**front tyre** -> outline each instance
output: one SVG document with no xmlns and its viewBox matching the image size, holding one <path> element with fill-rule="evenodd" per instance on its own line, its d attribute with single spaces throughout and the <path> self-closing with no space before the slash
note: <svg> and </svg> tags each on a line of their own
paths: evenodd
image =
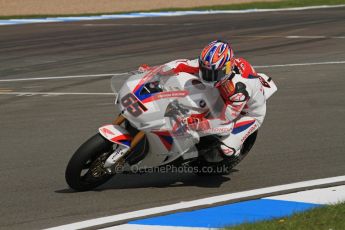
<svg viewBox="0 0 345 230">
<path fill-rule="evenodd" d="M 105 161 L 111 153 L 113 148 L 113 143 L 108 141 L 99 134 L 96 134 L 79 147 L 70 160 L 67 166 L 65 174 L 65 178 L 68 185 L 73 189 L 77 191 L 84 191 L 91 190 L 99 186 L 109 180 L 113 175 L 107 173 L 103 166 Z"/>
</svg>

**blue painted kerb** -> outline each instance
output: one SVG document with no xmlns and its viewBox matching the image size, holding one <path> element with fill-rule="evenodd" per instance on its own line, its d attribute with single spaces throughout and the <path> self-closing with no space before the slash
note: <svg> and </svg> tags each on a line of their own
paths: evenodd
<svg viewBox="0 0 345 230">
<path fill-rule="evenodd" d="M 138 220 L 129 222 L 128 224 L 153 225 L 170 226 L 198 227 L 217 228 L 236 225 L 247 222 L 252 222 L 284 217 L 289 216 L 297 212 L 301 212 L 320 205 L 307 203 L 265 199 L 260 199 L 258 200 L 247 201 L 208 208 L 186 212 L 182 212 L 156 217 Z"/>
</svg>

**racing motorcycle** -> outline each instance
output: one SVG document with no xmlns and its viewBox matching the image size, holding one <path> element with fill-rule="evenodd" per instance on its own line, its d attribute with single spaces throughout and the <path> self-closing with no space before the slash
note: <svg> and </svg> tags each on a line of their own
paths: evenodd
<svg viewBox="0 0 345 230">
<path fill-rule="evenodd" d="M 221 137 L 230 133 L 230 129 L 222 129 L 209 131 L 190 129 L 185 121 L 191 114 L 201 114 L 209 112 L 215 117 L 220 114 L 224 105 L 217 89 L 206 86 L 195 76 L 184 72 L 176 73 L 167 65 L 161 65 L 142 71 L 136 71 L 125 74 L 124 78 L 116 76 L 111 79 L 111 87 L 115 94 L 115 101 L 120 113 L 112 123 L 99 128 L 98 132 L 78 148 L 68 163 L 65 174 L 66 181 L 71 188 L 78 191 L 84 191 L 93 189 L 103 184 L 116 174 L 123 173 L 142 173 L 155 169 L 172 169 L 182 167 L 198 175 L 221 174 L 226 174 L 246 156 L 252 147 L 256 139 L 257 131 L 250 135 L 245 141 L 238 157 L 224 157 L 220 152 Z M 277 89 L 275 83 L 266 74 L 260 74 L 260 80 L 264 87 L 264 92 L 267 100 Z M 127 79 L 124 84 L 120 84 L 121 79 Z"/>
</svg>

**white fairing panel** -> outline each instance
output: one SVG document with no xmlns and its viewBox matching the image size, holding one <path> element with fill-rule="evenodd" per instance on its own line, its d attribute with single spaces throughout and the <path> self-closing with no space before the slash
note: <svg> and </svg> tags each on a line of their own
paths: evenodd
<svg viewBox="0 0 345 230">
<path fill-rule="evenodd" d="M 277 86 L 276 85 L 272 79 L 265 74 L 261 73 L 259 74 L 263 79 L 264 80 L 263 82 L 261 78 L 260 80 L 261 82 L 264 87 L 264 93 L 266 100 L 272 96 L 277 90 Z"/>
</svg>

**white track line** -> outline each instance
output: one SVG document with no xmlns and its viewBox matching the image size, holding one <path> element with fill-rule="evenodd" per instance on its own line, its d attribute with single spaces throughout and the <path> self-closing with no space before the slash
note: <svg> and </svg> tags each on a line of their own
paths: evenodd
<svg viewBox="0 0 345 230">
<path fill-rule="evenodd" d="M 70 95 L 107 95 L 111 95 L 115 96 L 115 94 L 113 93 L 97 93 L 79 92 L 1 92 L 0 90 L 0 95 L 10 95 L 27 96 L 41 95 L 46 96 L 53 96 Z"/>
<path fill-rule="evenodd" d="M 315 35 L 288 35 L 284 36 L 280 35 L 251 35 L 234 35 L 230 37 L 239 38 L 276 38 L 295 39 L 345 39 L 345 36 L 333 36 Z"/>
<path fill-rule="evenodd" d="M 50 77 L 32 78 L 27 78 L 9 79 L 4 79 L 0 80 L 0 82 L 8 82 L 25 81 L 42 80 L 49 80 L 64 79 L 81 78 L 85 78 L 102 77 L 107 77 L 118 76 L 123 75 L 128 73 L 113 73 L 111 74 L 102 74 L 84 75 L 80 75 L 64 76 Z"/>
<path fill-rule="evenodd" d="M 345 4 L 341 4 L 337 5 L 324 5 L 316 6 L 298 7 L 285 8 L 275 9 L 253 9 L 254 12 L 271 12 L 288 11 L 301 11 L 306 10 L 321 9 L 334 8 L 345 7 Z M 246 10 L 243 10 L 243 11 L 247 11 Z M 251 10 L 247 10 L 248 11 L 250 11 Z"/>
<path fill-rule="evenodd" d="M 145 23 L 141 24 L 137 23 L 131 24 L 111 23 L 100 23 L 98 24 L 85 24 L 82 26 L 94 26 L 99 27 L 106 26 L 104 27 L 111 26 L 126 26 L 124 27 L 133 26 L 137 26 L 141 27 L 148 26 L 148 27 L 155 26 L 191 26 L 198 25 L 195 23 L 183 23 L 179 24 L 159 23 Z"/>
<path fill-rule="evenodd" d="M 270 68 L 283 67 L 287 67 L 302 66 L 306 66 L 319 65 L 323 65 L 340 64 L 345 64 L 345 61 L 333 61 L 329 62 L 323 62 L 307 63 L 302 63 L 286 64 L 270 65 L 254 66 L 254 68 Z"/>
<path fill-rule="evenodd" d="M 104 74 L 84 75 L 65 76 L 51 77 L 32 78 L 28 78 L 8 79 L 1 79 L 0 82 L 11 82 L 28 81 L 49 80 L 65 79 L 82 78 L 87 78 L 106 77 L 119 76 L 124 75 L 129 73 L 114 73 L 112 74 Z M 345 64 L 345 61 L 328 61 L 330 62 L 325 62 L 305 63 L 301 63 L 285 64 L 271 65 L 253 66 L 256 68 L 269 68 L 284 67 L 303 66 L 322 65 L 341 64 Z"/>
<path fill-rule="evenodd" d="M 312 35 L 306 36 L 291 35 L 289 36 L 285 36 L 285 38 L 292 39 L 300 39 L 298 38 L 305 39 L 317 39 L 324 38 L 339 39 L 344 39 L 345 37 L 343 36 L 316 36 L 318 35 L 310 36 Z"/>
<path fill-rule="evenodd" d="M 276 186 L 240 192 L 216 196 L 201 199 L 190 201 L 184 201 L 179 203 L 146 209 L 130 212 L 104 217 L 83 221 L 51 228 L 48 230 L 60 230 L 79 229 L 97 226 L 99 225 L 112 223 L 120 221 L 125 221 L 136 218 L 140 218 L 152 215 L 181 210 L 189 208 L 193 208 L 208 205 L 213 205 L 222 202 L 229 202 L 233 200 L 242 199 L 248 199 L 252 197 L 262 196 L 278 192 L 285 192 L 294 189 L 300 189 L 307 188 L 313 186 L 317 186 L 330 184 L 334 183 L 345 182 L 345 176 L 334 177 L 314 180 L 300 182 Z"/>
</svg>

